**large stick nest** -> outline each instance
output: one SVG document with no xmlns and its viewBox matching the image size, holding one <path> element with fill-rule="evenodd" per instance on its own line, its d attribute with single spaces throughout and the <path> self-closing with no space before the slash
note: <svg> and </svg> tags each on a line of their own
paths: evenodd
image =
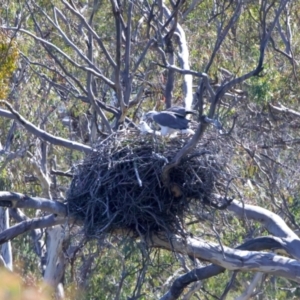
<svg viewBox="0 0 300 300">
<path fill-rule="evenodd" d="M 219 208 L 224 208 L 224 203 L 220 203 L 214 197 L 214 193 L 223 189 L 225 178 L 222 171 L 224 167 L 224 159 L 218 154 L 218 150 L 213 146 L 199 144 L 192 152 L 182 159 L 181 163 L 170 171 L 170 181 L 167 187 L 162 181 L 162 173 L 165 167 L 188 141 L 182 138 L 178 138 L 163 142 L 158 136 L 155 140 L 152 136 L 137 136 L 133 134 L 125 135 L 116 134 L 103 141 L 96 147 L 96 151 L 85 158 L 85 160 L 74 168 L 74 176 L 68 194 L 69 211 L 84 222 L 87 236 L 91 237 L 117 230 L 129 230 L 138 234 L 142 234 L 161 231 L 178 232 L 181 228 L 185 217 L 193 215 L 199 208 L 206 204 Z"/>
</svg>

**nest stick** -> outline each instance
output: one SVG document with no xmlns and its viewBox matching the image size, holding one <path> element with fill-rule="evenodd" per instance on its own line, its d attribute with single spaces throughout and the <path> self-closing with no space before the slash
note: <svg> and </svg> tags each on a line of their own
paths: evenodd
<svg viewBox="0 0 300 300">
<path fill-rule="evenodd" d="M 137 179 L 138 182 L 140 187 L 142 187 L 143 183 L 142 185 L 142 180 L 141 180 L 138 172 L 137 165 L 136 161 L 134 159 L 133 165 L 134 163 L 134 168 Z"/>
</svg>

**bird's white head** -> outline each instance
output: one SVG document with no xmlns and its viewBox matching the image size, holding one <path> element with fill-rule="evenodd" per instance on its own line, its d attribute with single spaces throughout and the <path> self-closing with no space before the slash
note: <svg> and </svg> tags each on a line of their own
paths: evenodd
<svg viewBox="0 0 300 300">
<path fill-rule="evenodd" d="M 147 112 L 145 115 L 144 113 L 143 120 L 147 122 L 148 121 L 153 121 L 153 116 L 157 114 L 159 112 L 154 111 L 151 111 Z"/>
</svg>

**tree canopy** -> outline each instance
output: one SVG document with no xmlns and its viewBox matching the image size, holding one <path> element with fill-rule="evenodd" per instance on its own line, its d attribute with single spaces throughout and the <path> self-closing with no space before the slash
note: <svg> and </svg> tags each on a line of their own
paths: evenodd
<svg viewBox="0 0 300 300">
<path fill-rule="evenodd" d="M 262 1 L 160 0 L 117 0 L 105 1 L 28 0 L 22 1 L 4 1 L 1 9 L 0 54 L 0 207 L 1 267 L 17 274 L 4 275 L 23 287 L 17 297 L 22 298 L 27 293 L 42 293 L 45 298 L 54 293 L 57 299 L 294 299 L 299 297 L 300 268 L 299 237 L 299 135 L 300 119 L 299 100 L 299 2 L 287 0 Z M 190 135 L 179 134 L 175 137 L 163 138 L 154 129 L 146 135 L 142 128 L 145 113 L 151 110 L 161 111 L 174 106 L 181 106 L 195 113 L 187 117 L 194 133 Z M 14 290 L 14 285 L 4 286 L 0 290 Z M 51 290 L 45 288 L 41 281 L 49 285 Z"/>
</svg>

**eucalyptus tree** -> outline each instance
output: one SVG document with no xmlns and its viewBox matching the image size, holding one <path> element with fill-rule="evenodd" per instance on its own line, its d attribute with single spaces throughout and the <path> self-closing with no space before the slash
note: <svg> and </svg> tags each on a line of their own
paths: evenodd
<svg viewBox="0 0 300 300">
<path fill-rule="evenodd" d="M 39 257 L 44 279 L 57 289 L 57 297 L 63 297 L 62 279 L 69 262 L 76 267 L 75 259 L 80 252 L 86 259 L 76 272 L 78 277 L 86 278 L 78 284 L 82 289 L 92 282 L 90 273 L 96 263 L 95 253 L 85 254 L 83 244 L 68 245 L 73 233 L 64 226 L 70 221 L 67 208 L 63 202 L 72 172 L 58 169 L 70 170 L 76 161 L 93 152 L 96 143 L 125 128 L 137 127 L 143 112 L 153 108 L 160 109 L 179 104 L 198 111 L 198 124 L 195 133 L 164 170 L 162 177 L 166 182 L 172 171 L 210 131 L 231 149 L 230 190 L 238 200 L 233 200 L 226 211 L 207 215 L 199 213 L 199 219 L 190 223 L 199 236 L 192 235 L 185 238 L 175 234 L 166 240 L 156 235 L 146 241 L 150 246 L 175 252 L 182 266 L 168 278 L 160 278 L 157 284 L 146 282 L 146 268 L 141 267 L 145 262 L 141 261 L 137 268 L 134 286 L 126 292 L 127 269 L 126 258 L 118 252 L 117 241 L 102 241 L 102 249 L 114 249 L 116 257 L 122 261 L 122 276 L 113 279 L 116 287 L 106 292 L 116 299 L 131 295 L 135 300 L 147 290 L 148 298 L 177 299 L 183 294 L 187 300 L 195 293 L 204 292 L 205 279 L 211 278 L 227 270 L 234 272 L 222 294 L 222 300 L 233 287 L 238 272 L 256 272 L 252 283 L 238 299 L 249 299 L 266 274 L 283 277 L 298 284 L 300 271 L 297 229 L 297 212 L 299 184 L 291 178 L 297 176 L 299 167 L 294 155 L 298 148 L 297 132 L 299 112 L 294 109 L 299 55 L 297 48 L 300 38 L 297 34 L 297 3 L 287 0 L 251 2 L 245 1 L 120 1 L 112 0 L 108 3 L 97 1 L 78 2 L 62 0 L 58 1 L 26 1 L 4 6 L 1 14 L 2 30 L 8 38 L 0 45 L 16 44 L 19 51 L 18 64 L 7 85 L 9 92 L 1 101 L 1 141 L 3 145 L 1 166 L 2 176 L 12 182 L 11 187 L 4 186 L 0 196 L 0 206 L 10 207 L 9 213 L 16 223 L 9 228 L 7 210 L 4 229 L 0 234 L 2 245 L 25 232 L 30 231 L 34 241 L 34 250 Z M 244 226 L 237 241 L 231 240 L 230 233 L 233 226 Z M 214 238 L 206 239 L 200 237 L 201 228 L 208 231 Z M 268 252 L 263 250 L 282 250 L 291 258 Z M 3 265 L 11 265 L 11 255 L 3 255 Z M 23 209 L 37 209 L 36 215 L 26 216 Z M 207 119 L 221 126 L 213 130 Z M 189 265 L 188 255 L 195 259 Z M 262 237 L 264 230 L 271 235 Z M 194 224 L 205 223 L 195 229 Z M 260 199 L 270 199 L 264 204 Z M 201 261 L 211 262 L 205 266 Z"/>
</svg>

